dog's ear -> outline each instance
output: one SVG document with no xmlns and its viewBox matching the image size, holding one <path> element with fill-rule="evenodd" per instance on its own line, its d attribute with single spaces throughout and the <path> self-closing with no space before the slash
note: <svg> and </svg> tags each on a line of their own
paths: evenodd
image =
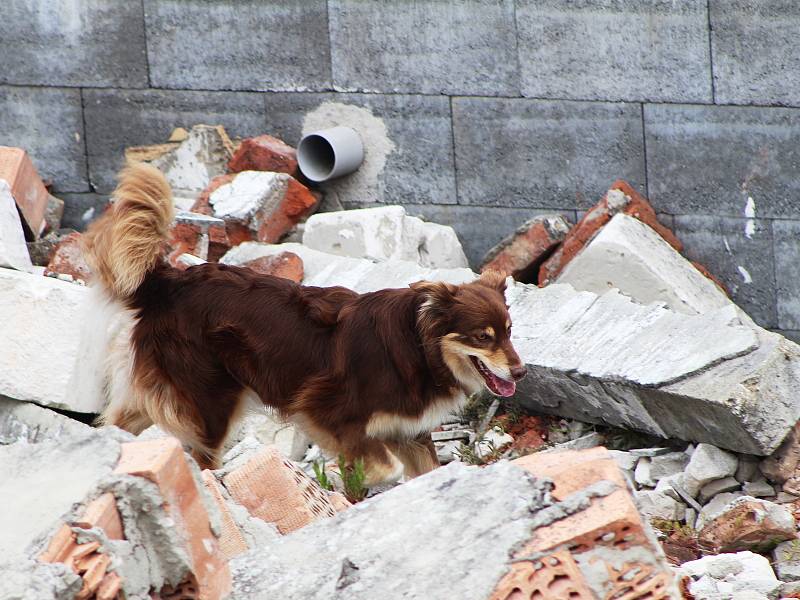
<svg viewBox="0 0 800 600">
<path fill-rule="evenodd" d="M 453 302 L 458 289 L 457 286 L 443 282 L 438 282 L 420 281 L 410 285 L 411 289 L 420 293 L 426 297 L 426 302 L 430 307 L 441 308 L 448 306 Z"/>
<path fill-rule="evenodd" d="M 477 283 L 496 290 L 503 294 L 506 289 L 506 276 L 500 272 L 495 270 L 488 270 L 481 273 L 480 277 L 478 278 Z"/>
</svg>

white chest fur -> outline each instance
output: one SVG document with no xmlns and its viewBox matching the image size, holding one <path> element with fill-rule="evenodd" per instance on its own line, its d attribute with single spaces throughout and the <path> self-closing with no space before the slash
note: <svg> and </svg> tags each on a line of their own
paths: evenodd
<svg viewBox="0 0 800 600">
<path fill-rule="evenodd" d="M 467 398 L 462 392 L 452 397 L 438 399 L 433 403 L 418 416 L 414 417 L 386 412 L 376 412 L 371 418 L 367 425 L 366 432 L 368 436 L 381 439 L 411 439 L 423 433 L 430 432 L 444 422 L 449 415 L 462 409 L 466 403 Z"/>
</svg>

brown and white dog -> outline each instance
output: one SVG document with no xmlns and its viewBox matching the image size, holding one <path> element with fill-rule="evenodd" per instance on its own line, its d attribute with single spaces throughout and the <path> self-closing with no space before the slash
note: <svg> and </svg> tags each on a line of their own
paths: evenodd
<svg viewBox="0 0 800 600">
<path fill-rule="evenodd" d="M 154 423 L 188 444 L 202 467 L 214 467 L 226 436 L 252 393 L 305 430 L 322 448 L 351 460 L 364 458 L 368 484 L 424 473 L 437 465 L 429 433 L 447 414 L 463 404 L 467 396 L 485 388 L 498 395 L 510 396 L 526 371 L 510 341 L 511 323 L 504 298 L 505 279 L 491 272 L 464 286 L 421 281 L 405 289 L 388 289 L 362 295 L 341 287 L 304 287 L 284 279 L 258 274 L 246 268 L 207 263 L 181 272 L 164 261 L 165 240 L 173 215 L 171 190 L 159 170 L 139 163 L 121 171 L 113 207 L 92 225 L 85 236 L 86 253 L 107 303 L 116 307 L 124 316 L 108 354 L 107 387 L 110 402 L 100 421 L 137 433 Z"/>
</svg>

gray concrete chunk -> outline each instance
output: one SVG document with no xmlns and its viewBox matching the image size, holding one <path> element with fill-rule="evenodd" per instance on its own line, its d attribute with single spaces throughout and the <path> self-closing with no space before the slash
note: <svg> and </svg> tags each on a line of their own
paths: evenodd
<svg viewBox="0 0 800 600">
<path fill-rule="evenodd" d="M 775 278 L 777 286 L 777 326 L 786 329 L 800 329 L 800 253 L 797 242 L 800 237 L 800 221 L 781 221 L 772 222 L 775 247 Z"/>
<path fill-rule="evenodd" d="M 601 100 L 688 102 L 710 102 L 712 98 L 706 3 L 702 0 L 679 2 L 648 2 L 606 0 L 572 3 L 559 0 L 522 0 L 517 2 L 517 22 L 523 95 L 527 96 Z"/>
<path fill-rule="evenodd" d="M 712 498 L 718 494 L 728 492 L 737 491 L 742 486 L 734 477 L 726 477 L 721 479 L 715 480 L 708 483 L 700 488 L 698 499 L 701 503 L 706 503 Z M 752 495 L 745 485 L 744 492 L 745 494 Z"/>
<path fill-rule="evenodd" d="M 0 21 L 0 36 L 6 55 L 0 74 L 0 83 L 58 86 L 99 86 L 144 87 L 148 85 L 143 12 L 139 2 L 117 2 L 113 0 L 62 0 L 58 2 L 39 1 L 31 2 L 12 1 L 4 3 L 3 17 Z"/>
<path fill-rule="evenodd" d="M 738 466 L 738 460 L 734 454 L 707 443 L 700 443 L 696 448 L 686 468 L 684 480 L 687 491 L 695 496 L 700 488 L 715 480 L 733 476 Z"/>
<path fill-rule="evenodd" d="M 405 93 L 489 95 L 519 95 L 514 4 L 513 0 L 480 0 L 449 2 L 426 0 L 411 3 L 400 0 L 386 0 L 378 4 L 353 0 L 332 0 L 329 4 L 333 76 L 336 89 Z"/>
<path fill-rule="evenodd" d="M 641 111 L 635 105 L 518 99 L 455 98 L 452 103 L 459 204 L 568 209 L 591 207 L 605 193 L 613 179 L 622 178 L 638 189 L 645 182 Z"/>
<path fill-rule="evenodd" d="M 327 6 L 325 0 L 291 0 L 265 2 L 257 0 L 242 0 L 235 2 L 207 2 L 200 0 L 145 0 L 148 57 L 152 84 L 162 88 L 243 90 L 318 90 L 330 87 L 330 56 L 328 38 Z"/>
</svg>

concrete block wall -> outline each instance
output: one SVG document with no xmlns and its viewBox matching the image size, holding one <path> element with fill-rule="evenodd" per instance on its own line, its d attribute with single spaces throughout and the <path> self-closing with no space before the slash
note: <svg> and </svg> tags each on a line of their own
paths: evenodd
<svg viewBox="0 0 800 600">
<path fill-rule="evenodd" d="M 456 226 L 472 262 L 526 217 L 556 210 L 573 220 L 598 200 L 612 180 L 623 177 L 646 195 L 686 245 L 687 253 L 721 277 L 737 301 L 762 325 L 800 338 L 800 50 L 794 40 L 800 24 L 800 7 L 784 0 L 580 0 L 381 0 L 145 0 L 129 2 L 110 0 L 7 0 L 0 27 L 0 143 L 27 147 L 41 172 L 66 202 L 66 223 L 81 227 L 108 195 L 125 146 L 162 142 L 175 126 L 220 122 L 236 137 L 271 132 L 296 145 L 305 114 L 330 99 L 366 107 L 384 121 L 394 146 L 373 201 L 405 204 L 411 212 Z"/>
</svg>

